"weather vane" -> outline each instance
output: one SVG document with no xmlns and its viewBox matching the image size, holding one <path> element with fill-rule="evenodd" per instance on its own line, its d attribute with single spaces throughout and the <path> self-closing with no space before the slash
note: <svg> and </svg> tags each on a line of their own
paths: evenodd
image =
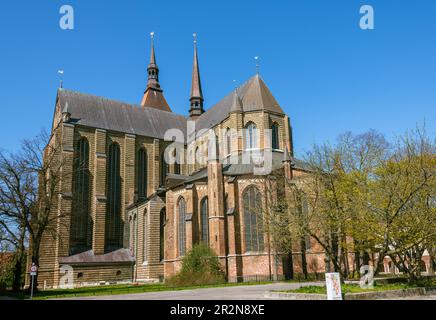
<svg viewBox="0 0 436 320">
<path fill-rule="evenodd" d="M 150 37 L 153 44 L 154 41 L 154 35 L 155 33 L 154 32 L 150 32 Z"/>
<path fill-rule="evenodd" d="M 58 70 L 58 72 L 57 72 L 60 76 L 60 88 L 63 88 L 63 78 L 64 70 Z"/>
<path fill-rule="evenodd" d="M 259 74 L 259 67 L 260 69 L 259 60 L 259 56 L 255 56 L 254 58 L 256 62 L 256 73 Z"/>
<path fill-rule="evenodd" d="M 198 43 L 197 42 L 197 35 L 194 31 L 193 35 L 194 39 L 194 44 Z"/>
</svg>

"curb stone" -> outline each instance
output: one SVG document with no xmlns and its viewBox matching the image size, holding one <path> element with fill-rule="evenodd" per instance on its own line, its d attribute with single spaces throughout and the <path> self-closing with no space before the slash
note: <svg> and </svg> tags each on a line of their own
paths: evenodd
<svg viewBox="0 0 436 320">
<path fill-rule="evenodd" d="M 371 300 L 378 299 L 414 296 L 420 296 L 436 292 L 436 289 L 414 288 L 408 289 L 393 290 L 383 291 L 378 291 L 355 293 L 349 293 L 344 295 L 344 300 Z M 276 292 L 268 292 L 265 294 L 265 298 L 275 299 L 298 300 L 327 300 L 327 295 L 325 294 L 294 293 Z"/>
</svg>

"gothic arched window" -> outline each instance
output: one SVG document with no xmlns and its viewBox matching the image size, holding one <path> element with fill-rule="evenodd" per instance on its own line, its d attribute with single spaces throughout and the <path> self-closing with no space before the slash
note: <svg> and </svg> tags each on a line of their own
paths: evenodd
<svg viewBox="0 0 436 320">
<path fill-rule="evenodd" d="M 279 127 L 277 123 L 273 123 L 273 124 L 271 127 L 271 131 L 272 149 L 280 149 L 279 131 Z"/>
<path fill-rule="evenodd" d="M 258 131 L 257 127 L 253 122 L 249 122 L 245 127 L 245 148 L 246 150 L 257 149 L 259 146 L 259 142 Z"/>
<path fill-rule="evenodd" d="M 166 211 L 164 207 L 160 212 L 160 228 L 159 232 L 160 240 L 160 261 L 163 261 L 164 259 L 164 255 L 165 237 L 165 233 L 164 235 L 166 220 Z"/>
<path fill-rule="evenodd" d="M 186 247 L 186 229 L 185 225 L 186 213 L 186 203 L 184 199 L 185 198 L 180 198 L 179 202 L 178 203 L 178 211 L 179 215 L 178 224 L 178 242 L 179 256 L 183 256 L 185 255 Z"/>
<path fill-rule="evenodd" d="M 167 175 L 169 171 L 169 167 L 165 159 L 165 152 L 162 152 L 160 162 L 160 178 L 161 186 L 165 186 L 166 180 Z"/>
<path fill-rule="evenodd" d="M 122 232 L 121 209 L 121 188 L 120 165 L 120 146 L 116 143 L 112 143 L 109 147 L 107 160 L 106 183 L 106 190 L 107 198 L 106 205 L 105 228 L 105 251 L 107 252 L 122 248 Z"/>
<path fill-rule="evenodd" d="M 143 219 L 143 260 L 144 262 L 148 260 L 148 218 L 147 209 L 144 210 Z"/>
<path fill-rule="evenodd" d="M 137 219 L 136 215 L 134 215 L 130 217 L 129 222 L 129 244 L 130 250 L 132 255 L 136 255 L 137 237 Z"/>
<path fill-rule="evenodd" d="M 175 161 L 174 166 L 174 173 L 176 174 L 180 174 L 181 172 L 181 167 L 180 163 L 181 161 L 180 157 L 179 152 L 178 153 L 176 148 L 174 151 L 174 157 Z"/>
<path fill-rule="evenodd" d="M 264 251 L 264 236 L 262 216 L 261 207 L 261 195 L 258 189 L 253 186 L 249 186 L 245 191 L 243 195 L 244 219 L 244 224 L 245 246 L 246 252 L 260 252 Z"/>
<path fill-rule="evenodd" d="M 138 150 L 136 160 L 136 166 L 137 170 L 136 177 L 137 188 L 138 198 L 139 200 L 144 199 L 147 197 L 147 182 L 148 168 L 147 164 L 148 160 L 146 149 L 142 148 Z"/>
<path fill-rule="evenodd" d="M 74 156 L 73 195 L 73 208 L 71 218 L 70 245 L 70 254 L 74 254 L 86 251 L 92 249 L 92 221 L 90 213 L 90 183 L 89 160 L 89 144 L 87 138 L 81 138 L 77 143 Z"/>
<path fill-rule="evenodd" d="M 209 244 L 209 225 L 208 204 L 208 198 L 204 197 L 201 202 L 200 204 L 201 222 L 201 241 L 205 243 L 205 244 Z"/>
<path fill-rule="evenodd" d="M 198 169 L 200 166 L 201 156 L 199 147 L 198 145 L 195 149 L 194 157 L 195 157 L 194 167 L 194 171 L 198 170 Z"/>
<path fill-rule="evenodd" d="M 231 152 L 231 132 L 230 128 L 227 128 L 226 131 L 226 155 L 230 154 Z"/>
</svg>

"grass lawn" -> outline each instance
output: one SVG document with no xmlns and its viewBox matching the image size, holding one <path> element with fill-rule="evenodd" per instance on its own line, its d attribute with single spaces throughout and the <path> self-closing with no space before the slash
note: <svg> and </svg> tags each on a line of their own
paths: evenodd
<svg viewBox="0 0 436 320">
<path fill-rule="evenodd" d="M 163 283 L 143 284 L 133 285 L 135 284 L 117 285 L 106 285 L 89 287 L 85 287 L 73 289 L 57 289 L 44 291 L 40 291 L 34 295 L 34 300 L 39 300 L 53 298 L 82 297 L 87 296 L 110 295 L 124 294 L 149 292 L 170 291 L 174 291 L 194 289 L 204 288 L 221 287 L 248 285 L 255 285 L 268 284 L 273 282 L 265 281 L 267 282 L 255 282 L 233 283 L 216 284 L 210 285 L 176 287 L 167 285 Z M 28 295 L 21 294 L 7 294 L 8 296 L 19 299 L 29 299 Z"/>
<path fill-rule="evenodd" d="M 376 291 L 381 291 L 396 290 L 407 289 L 419 287 L 421 286 L 417 284 L 398 283 L 386 284 L 379 284 L 375 283 L 374 287 L 366 289 L 362 288 L 357 284 L 342 284 L 342 294 L 352 293 L 356 293 Z M 278 291 L 276 292 L 299 293 L 326 294 L 326 286 L 305 286 L 294 290 Z M 432 286 L 436 285 L 436 282 L 432 284 L 428 284 L 425 286 Z"/>
</svg>

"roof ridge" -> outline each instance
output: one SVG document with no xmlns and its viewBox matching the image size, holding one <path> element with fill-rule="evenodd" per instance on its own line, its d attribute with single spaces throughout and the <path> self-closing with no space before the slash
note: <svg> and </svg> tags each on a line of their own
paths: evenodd
<svg viewBox="0 0 436 320">
<path fill-rule="evenodd" d="M 134 106 L 141 107 L 139 104 L 129 103 L 121 100 L 115 99 L 110 98 L 94 94 L 86 93 L 74 90 L 62 88 L 59 89 L 60 92 L 71 93 L 82 96 L 88 96 L 101 99 L 101 100 L 105 100 L 113 102 L 117 102 L 121 104 L 129 105 Z"/>
<path fill-rule="evenodd" d="M 180 114 L 169 111 L 164 110 L 150 107 L 143 108 L 140 104 L 133 103 L 129 103 L 121 100 L 109 98 L 94 94 L 80 92 L 75 90 L 60 88 L 59 87 L 59 92 L 70 93 L 85 97 L 91 97 L 100 99 L 100 100 L 112 102 L 127 106 L 135 107 L 140 110 L 149 110 L 153 109 L 157 111 L 158 112 L 163 112 L 174 115 L 175 116 L 179 116 L 185 118 L 187 118 L 185 116 Z"/>
</svg>

